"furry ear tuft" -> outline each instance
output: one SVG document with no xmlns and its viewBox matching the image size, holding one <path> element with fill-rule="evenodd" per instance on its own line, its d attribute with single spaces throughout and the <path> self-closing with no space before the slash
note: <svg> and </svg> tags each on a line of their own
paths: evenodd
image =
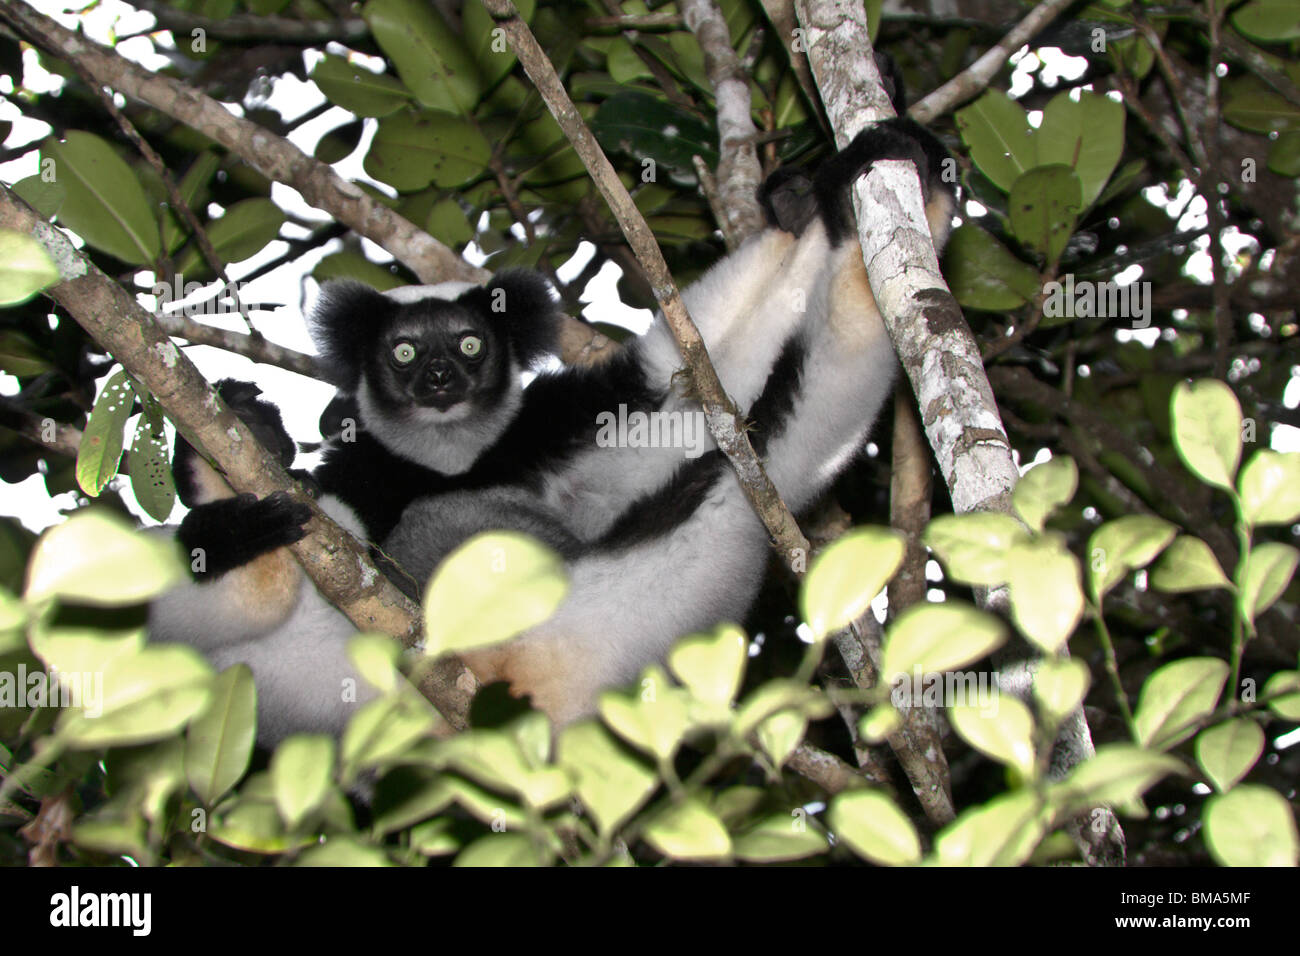
<svg viewBox="0 0 1300 956">
<path fill-rule="evenodd" d="M 558 352 L 562 315 L 557 306 L 556 298 L 548 281 L 538 273 L 522 269 L 512 269 L 499 272 L 486 287 L 485 306 L 490 318 L 504 329 L 510 341 L 513 354 L 522 367 L 527 368 L 544 355 Z"/>
<path fill-rule="evenodd" d="M 326 282 L 322 287 L 308 323 L 311 336 L 320 353 L 320 365 L 332 383 L 353 392 L 359 386 L 362 359 L 375 336 L 376 327 L 397 308 L 395 303 L 377 291 L 359 282 L 348 280 Z"/>
</svg>

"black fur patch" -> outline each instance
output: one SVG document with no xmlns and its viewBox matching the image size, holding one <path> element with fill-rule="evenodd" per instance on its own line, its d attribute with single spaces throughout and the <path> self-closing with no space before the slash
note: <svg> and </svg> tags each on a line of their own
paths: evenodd
<svg viewBox="0 0 1300 956">
<path fill-rule="evenodd" d="M 277 548 L 297 542 L 306 534 L 303 526 L 311 517 L 311 510 L 307 505 L 296 502 L 285 492 L 276 492 L 263 499 L 247 494 L 204 504 L 191 510 L 179 526 L 177 537 L 189 557 L 197 548 L 203 551 L 203 571 L 195 572 L 193 560 L 190 565 L 195 580 L 212 580 Z"/>
<path fill-rule="evenodd" d="M 599 412 L 617 410 L 619 402 L 643 411 L 656 407 L 663 397 L 649 388 L 635 356 L 626 350 L 594 368 L 569 368 L 539 376 L 524 392 L 522 408 L 510 426 L 467 472 L 450 477 L 395 455 L 362 428 L 352 443 L 337 442 L 328 447 L 316 476 L 324 493 L 337 495 L 357 513 L 371 541 L 381 541 L 393 529 L 405 508 L 417 498 L 449 492 L 513 484 L 536 484 L 544 472 L 579 449 L 594 446 Z"/>
<path fill-rule="evenodd" d="M 359 383 L 363 357 L 369 354 L 374 341 L 385 321 L 399 308 L 392 300 L 360 282 L 343 280 L 324 283 L 309 319 L 311 335 L 320 352 L 319 362 L 327 377 L 335 384 L 349 391 L 355 391 Z"/>
<path fill-rule="evenodd" d="M 215 388 L 225 402 L 283 467 L 289 468 L 296 454 L 296 446 L 285 428 L 278 408 L 272 403 L 260 398 L 261 390 L 254 384 L 228 378 L 216 383 Z M 197 476 L 197 469 L 208 469 L 212 468 L 192 445 L 178 433 L 173 462 L 173 475 L 180 500 L 186 507 L 193 508 L 208 502 Z"/>
<path fill-rule="evenodd" d="M 750 433 L 751 443 L 760 456 L 764 454 L 770 441 L 783 431 L 792 412 L 803 381 L 803 368 L 807 353 L 806 345 L 800 337 L 794 337 L 786 342 L 765 384 L 762 392 L 751 408 L 749 416 L 752 427 Z"/>
<path fill-rule="evenodd" d="M 589 550 L 623 550 L 664 535 L 688 521 L 698 509 L 729 465 L 721 451 L 716 449 L 688 462 L 675 472 L 671 481 L 659 490 L 643 496 L 631 504 L 601 538 Z"/>
</svg>

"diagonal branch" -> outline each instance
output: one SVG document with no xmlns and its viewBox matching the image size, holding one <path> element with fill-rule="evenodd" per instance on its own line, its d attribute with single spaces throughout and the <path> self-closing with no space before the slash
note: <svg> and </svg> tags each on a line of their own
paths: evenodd
<svg viewBox="0 0 1300 956">
<path fill-rule="evenodd" d="M 710 360 L 698 328 L 694 325 L 650 229 L 568 95 L 548 58 L 510 0 L 483 0 L 486 7 L 503 30 L 517 57 L 604 197 L 649 278 L 653 290 L 692 377 L 693 390 L 702 405 L 710 432 L 736 471 L 741 486 L 787 563 L 797 563 L 808 553 L 808 543 L 759 462 L 732 402 L 726 395 Z"/>
</svg>

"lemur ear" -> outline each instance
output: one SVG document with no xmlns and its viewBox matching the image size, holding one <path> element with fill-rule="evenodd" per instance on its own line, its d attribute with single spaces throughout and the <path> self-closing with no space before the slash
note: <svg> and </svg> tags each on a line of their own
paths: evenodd
<svg viewBox="0 0 1300 956">
<path fill-rule="evenodd" d="M 319 361 L 323 370 L 333 383 L 346 390 L 355 390 L 359 384 L 363 358 L 367 353 L 380 325 L 397 307 L 396 303 L 368 286 L 356 281 L 342 280 L 323 284 L 308 323 L 311 336 L 321 354 Z"/>
<path fill-rule="evenodd" d="M 499 272 L 483 290 L 474 290 L 463 298 L 473 298 L 475 305 L 486 311 L 487 316 L 508 338 L 514 356 L 521 366 L 528 367 L 544 355 L 558 353 L 562 314 L 558 309 L 555 297 L 548 281 L 538 273 L 529 270 L 513 269 Z"/>
</svg>

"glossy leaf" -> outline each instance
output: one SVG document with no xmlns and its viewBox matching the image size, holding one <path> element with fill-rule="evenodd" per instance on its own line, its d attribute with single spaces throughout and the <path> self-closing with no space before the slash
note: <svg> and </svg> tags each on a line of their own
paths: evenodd
<svg viewBox="0 0 1300 956">
<path fill-rule="evenodd" d="M 854 529 L 843 535 L 817 556 L 811 564 L 801 591 L 801 609 L 803 618 L 810 626 L 817 640 L 853 622 L 869 609 L 871 602 L 897 570 L 905 552 L 905 540 L 900 533 L 885 528 L 865 527 Z"/>
<path fill-rule="evenodd" d="M 1104 524 L 1091 535 L 1088 546 L 1088 572 L 1089 588 L 1094 602 L 1099 603 L 1108 591 L 1133 570 L 1147 566 L 1174 538 L 1177 528 L 1163 520 L 1149 515 L 1126 515 Z"/>
<path fill-rule="evenodd" d="M 42 289 L 59 281 L 59 271 L 43 247 L 33 237 L 9 230 L 0 230 L 0 307 L 15 305 L 26 301 Z"/>
<path fill-rule="evenodd" d="M 1002 644 L 1005 638 L 1003 626 L 995 617 L 968 606 L 952 603 L 914 605 L 903 612 L 887 631 L 884 645 L 881 672 L 882 683 L 889 685 L 899 676 L 917 673 L 926 674 L 958 669 L 979 660 Z"/>
<path fill-rule="evenodd" d="M 1013 492 L 1013 506 L 1026 525 L 1036 532 L 1041 532 L 1047 520 L 1057 509 L 1071 500 L 1075 493 L 1078 481 L 1078 470 L 1072 458 L 1055 455 L 1052 459 L 1034 466 L 1021 477 Z M 1007 546 L 1014 542 L 1015 537 L 1007 533 Z"/>
<path fill-rule="evenodd" d="M 1171 401 L 1171 415 L 1174 443 L 1185 465 L 1205 483 L 1230 491 L 1241 455 L 1241 410 L 1236 397 L 1228 386 L 1216 380 L 1206 379 L 1190 385 L 1181 382 L 1174 388 Z"/>
<path fill-rule="evenodd" d="M 1210 852 L 1219 863 L 1226 866 L 1267 866 L 1294 867 L 1300 859 L 1300 842 L 1292 809 L 1286 799 L 1273 789 L 1257 784 L 1237 786 L 1228 793 L 1212 797 L 1207 803 L 1204 813 L 1205 839 Z"/>
<path fill-rule="evenodd" d="M 436 570 L 425 594 L 425 623 L 429 655 L 468 650 L 501 643 L 546 620 L 557 610 L 569 587 L 562 559 L 533 538 L 514 532 L 495 532 L 477 535 L 457 548 Z"/>
<path fill-rule="evenodd" d="M 219 673 L 213 682 L 210 702 L 206 710 L 191 722 L 186 734 L 185 771 L 190 786 L 207 806 L 212 807 L 237 784 L 247 770 L 254 746 L 256 727 L 256 692 L 251 671 L 246 664 L 236 664 Z"/>
<path fill-rule="evenodd" d="M 1144 683 L 1134 717 L 1139 743 L 1149 746 L 1169 747 L 1189 737 L 1195 730 L 1188 725 L 1212 711 L 1217 703 L 1228 675 L 1228 664 L 1216 658 L 1196 657 L 1176 661 L 1157 670 Z"/>
<path fill-rule="evenodd" d="M 949 707 L 949 717 L 954 729 L 970 745 L 987 756 L 1016 769 L 1024 780 L 1035 777 L 1034 722 L 1029 709 L 1017 699 L 1008 695 L 999 695 L 986 706 L 967 704 Z"/>
<path fill-rule="evenodd" d="M 890 798 L 882 792 L 871 790 L 853 790 L 837 795 L 832 802 L 828 815 L 830 825 L 837 839 L 843 841 L 858 855 L 874 863 L 893 866 L 917 864 L 921 858 L 921 848 L 919 838 L 911 822 Z"/>
<path fill-rule="evenodd" d="M 1300 559 L 1300 551 L 1289 545 L 1273 542 L 1265 542 L 1251 548 L 1241 586 L 1243 607 L 1249 619 L 1253 621 L 1276 602 L 1288 586 Z"/>
<path fill-rule="evenodd" d="M 1255 454 L 1242 470 L 1239 479 L 1239 490 L 1245 519 L 1253 526 L 1276 524 L 1288 525 L 1300 520 L 1300 452 L 1280 453 L 1266 448 Z"/>
<path fill-rule="evenodd" d="M 1204 730 L 1196 737 L 1195 754 L 1198 763 L 1218 791 L 1225 792 L 1231 790 L 1253 767 L 1263 751 L 1265 740 L 1263 731 L 1252 719 L 1238 718 Z"/>
<path fill-rule="evenodd" d="M 1161 590 L 1174 593 L 1213 588 L 1231 588 L 1231 584 L 1208 545 L 1200 538 L 1184 535 L 1175 539 L 1161 556 L 1151 575 L 1151 586 Z"/>
<path fill-rule="evenodd" d="M 67 132 L 63 142 L 48 138 L 42 146 L 42 159 L 52 159 L 55 178 L 65 189 L 65 197 L 58 214 L 59 221 L 85 239 L 87 243 L 133 265 L 153 263 L 161 253 L 161 243 L 158 224 L 140 181 L 128 165 L 108 143 L 93 134 L 72 130 Z"/>
<path fill-rule="evenodd" d="M 37 542 L 29 564 L 25 598 L 34 602 L 55 596 L 72 602 L 97 606 L 121 606 L 137 604 L 150 599 L 186 579 L 187 575 L 176 550 L 169 541 L 137 531 L 123 519 L 102 509 L 86 509 L 47 531 Z"/>
</svg>

